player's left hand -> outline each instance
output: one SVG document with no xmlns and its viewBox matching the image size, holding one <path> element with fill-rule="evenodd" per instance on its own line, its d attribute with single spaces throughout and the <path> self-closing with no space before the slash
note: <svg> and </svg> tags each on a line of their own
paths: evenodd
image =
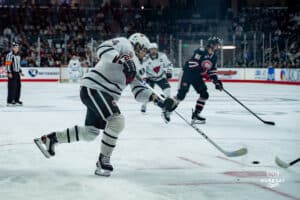
<svg viewBox="0 0 300 200">
<path fill-rule="evenodd" d="M 172 73 L 166 73 L 166 77 L 167 79 L 171 79 L 172 77 Z"/>
<path fill-rule="evenodd" d="M 221 81 L 220 80 L 216 80 L 215 82 L 214 80 L 215 87 L 216 89 L 222 91 L 223 89 L 223 85 Z"/>
<path fill-rule="evenodd" d="M 136 68 L 135 64 L 132 59 L 126 59 L 123 63 L 123 71 L 126 77 L 126 84 L 127 84 L 131 83 L 134 79 L 136 75 Z"/>
</svg>

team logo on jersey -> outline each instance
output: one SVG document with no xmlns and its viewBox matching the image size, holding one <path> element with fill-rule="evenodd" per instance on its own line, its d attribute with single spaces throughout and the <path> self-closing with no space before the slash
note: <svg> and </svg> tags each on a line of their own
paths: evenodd
<svg viewBox="0 0 300 200">
<path fill-rule="evenodd" d="M 29 68 L 28 73 L 31 77 L 36 77 L 38 74 L 38 70 L 36 69 L 30 69 Z"/>
<path fill-rule="evenodd" d="M 160 66 L 157 66 L 153 68 L 153 71 L 157 73 L 159 73 L 160 69 Z"/>
<path fill-rule="evenodd" d="M 209 60 L 204 60 L 203 62 L 202 60 L 201 66 L 204 70 L 205 71 L 210 70 L 211 69 L 213 65 L 211 61 Z"/>
</svg>

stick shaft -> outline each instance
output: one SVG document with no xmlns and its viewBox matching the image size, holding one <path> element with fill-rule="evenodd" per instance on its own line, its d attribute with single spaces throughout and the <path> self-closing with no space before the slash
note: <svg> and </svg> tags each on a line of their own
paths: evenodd
<svg viewBox="0 0 300 200">
<path fill-rule="evenodd" d="M 296 163 L 300 161 L 300 158 L 297 159 L 289 163 L 290 166 L 295 164 Z"/>
<path fill-rule="evenodd" d="M 275 125 L 275 124 L 274 122 L 266 121 L 261 118 L 255 113 L 246 106 L 240 101 L 229 92 L 225 89 L 223 87 L 223 91 L 227 94 L 238 103 L 253 115 L 258 119 L 264 123 L 271 125 Z"/>
<path fill-rule="evenodd" d="M 228 152 L 224 150 L 219 146 L 212 140 L 203 132 L 198 128 L 194 126 L 185 118 L 179 113 L 176 111 L 174 111 L 176 114 L 178 116 L 184 121 L 191 127 L 195 130 L 201 135 L 210 143 L 221 152 L 227 156 L 231 156 L 230 155 L 235 153 L 233 152 Z M 151 87 L 150 86 L 150 85 L 140 79 L 139 79 L 142 83 L 142 84 L 148 88 L 156 95 L 161 99 L 164 100 L 165 98 L 163 97 Z M 241 156 L 239 155 L 233 155 L 236 156 Z"/>
</svg>

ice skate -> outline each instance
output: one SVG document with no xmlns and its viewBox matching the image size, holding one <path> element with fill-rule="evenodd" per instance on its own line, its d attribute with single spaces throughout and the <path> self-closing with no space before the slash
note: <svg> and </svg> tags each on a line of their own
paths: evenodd
<svg viewBox="0 0 300 200">
<path fill-rule="evenodd" d="M 192 125 L 197 124 L 204 124 L 206 123 L 206 119 L 204 117 L 200 116 L 200 112 L 196 110 L 192 113 L 192 119 L 191 123 Z"/>
<path fill-rule="evenodd" d="M 110 162 L 110 157 L 108 156 L 106 156 L 102 154 L 100 154 L 99 158 L 96 164 L 96 168 L 97 167 L 95 171 L 95 175 L 104 176 L 108 177 L 109 175 L 110 177 L 112 170 L 113 172 L 113 167 Z"/>
<path fill-rule="evenodd" d="M 23 102 L 22 101 L 18 101 L 14 103 L 16 104 L 14 105 L 19 106 L 23 106 Z"/>
<path fill-rule="evenodd" d="M 55 143 L 57 143 L 57 139 L 55 133 L 52 133 L 48 135 L 44 135 L 40 138 L 33 139 L 35 140 L 34 141 L 37 146 L 46 158 L 49 158 L 55 155 Z"/>
<path fill-rule="evenodd" d="M 12 107 L 16 106 L 16 104 L 13 100 L 13 102 L 9 102 L 5 105 L 8 107 Z"/>
<path fill-rule="evenodd" d="M 171 113 L 172 112 L 163 111 L 161 114 L 162 117 L 165 123 L 169 123 L 171 119 L 170 117 Z"/>
<path fill-rule="evenodd" d="M 141 111 L 142 113 L 146 113 L 146 108 L 147 108 L 146 104 L 143 104 L 141 107 Z"/>
</svg>

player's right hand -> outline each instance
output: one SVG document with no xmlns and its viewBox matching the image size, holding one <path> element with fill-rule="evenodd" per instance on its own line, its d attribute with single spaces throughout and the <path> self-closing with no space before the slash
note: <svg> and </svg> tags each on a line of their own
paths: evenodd
<svg viewBox="0 0 300 200">
<path fill-rule="evenodd" d="M 177 108 L 178 104 L 176 100 L 172 98 L 169 97 L 165 99 L 164 102 L 164 109 L 169 112 L 171 112 L 175 110 Z"/>
<path fill-rule="evenodd" d="M 8 73 L 7 76 L 8 78 L 12 79 L 13 78 L 13 74 L 12 73 Z"/>
<path fill-rule="evenodd" d="M 220 80 L 216 80 L 215 82 L 214 80 L 215 87 L 216 89 L 222 91 L 223 89 L 223 85 L 221 81 Z"/>
</svg>

